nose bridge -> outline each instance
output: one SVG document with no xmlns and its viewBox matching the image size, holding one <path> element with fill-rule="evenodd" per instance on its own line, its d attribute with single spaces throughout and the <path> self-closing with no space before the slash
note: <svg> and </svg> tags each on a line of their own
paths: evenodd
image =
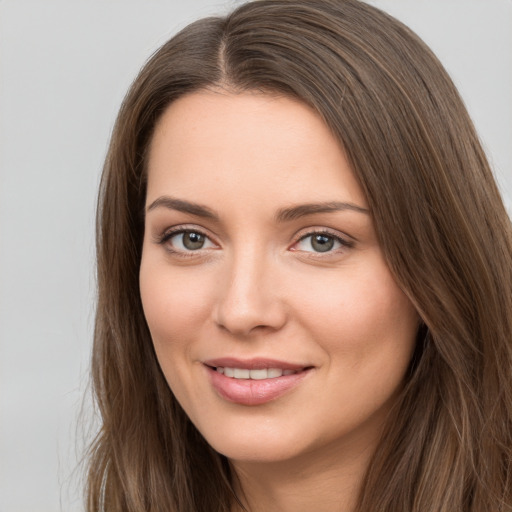
<svg viewBox="0 0 512 512">
<path fill-rule="evenodd" d="M 275 260 L 258 242 L 254 240 L 250 243 L 245 244 L 237 250 L 233 250 L 226 263 L 226 271 L 222 276 L 222 282 L 218 299 L 216 321 L 223 328 L 234 334 L 244 336 L 250 334 L 255 330 L 278 330 L 285 321 L 285 311 L 276 286 L 277 269 Z"/>
</svg>

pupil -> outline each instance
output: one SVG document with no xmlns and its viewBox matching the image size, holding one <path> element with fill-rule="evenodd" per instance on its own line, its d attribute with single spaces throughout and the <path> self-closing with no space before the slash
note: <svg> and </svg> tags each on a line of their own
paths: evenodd
<svg viewBox="0 0 512 512">
<path fill-rule="evenodd" d="M 183 244 L 187 249 L 194 250 L 201 249 L 204 244 L 204 236 L 199 233 L 193 232 L 189 232 L 184 234 L 183 239 Z"/>
<path fill-rule="evenodd" d="M 326 252 L 332 249 L 334 244 L 334 240 L 331 236 L 321 235 L 315 235 L 312 240 L 312 246 L 316 252 Z"/>
</svg>

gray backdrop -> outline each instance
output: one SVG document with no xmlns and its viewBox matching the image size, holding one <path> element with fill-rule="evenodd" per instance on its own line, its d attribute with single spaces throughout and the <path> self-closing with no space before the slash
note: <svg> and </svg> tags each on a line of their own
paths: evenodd
<svg viewBox="0 0 512 512">
<path fill-rule="evenodd" d="M 80 471 L 75 469 L 89 429 L 90 405 L 85 401 L 85 420 L 77 421 L 86 391 L 94 311 L 94 206 L 101 167 L 116 112 L 126 89 L 144 60 L 178 29 L 199 16 L 223 12 L 239 2 L 216 0 L 44 0 L 0 0 L 0 512 L 72 512 L 82 510 Z M 406 22 L 424 38 L 442 60 L 459 87 L 482 138 L 508 204 L 512 197 L 512 1 L 508 0 L 377 0 L 371 2 Z"/>
</svg>

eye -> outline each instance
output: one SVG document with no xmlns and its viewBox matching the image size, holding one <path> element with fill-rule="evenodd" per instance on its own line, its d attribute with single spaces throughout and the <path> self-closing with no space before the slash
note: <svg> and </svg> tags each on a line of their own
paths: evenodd
<svg viewBox="0 0 512 512">
<path fill-rule="evenodd" d="M 295 244 L 294 249 L 306 252 L 325 253 L 337 250 L 343 247 L 350 247 L 352 244 L 338 236 L 329 233 L 321 232 L 316 233 L 311 233 L 303 237 Z"/>
<path fill-rule="evenodd" d="M 196 251 L 213 247 L 215 247 L 214 243 L 205 235 L 199 231 L 189 230 L 179 230 L 166 234 L 161 241 L 161 243 L 167 243 L 175 250 L 185 252 Z"/>
</svg>

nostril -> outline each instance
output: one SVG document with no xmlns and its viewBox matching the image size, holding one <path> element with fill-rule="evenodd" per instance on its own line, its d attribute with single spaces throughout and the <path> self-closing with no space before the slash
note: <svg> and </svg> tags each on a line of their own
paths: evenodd
<svg viewBox="0 0 512 512">
<path fill-rule="evenodd" d="M 265 325 L 261 324 L 250 327 L 238 326 L 231 324 L 226 325 L 224 324 L 218 324 L 218 327 L 222 330 L 236 336 L 243 337 L 247 337 L 257 335 L 263 335 L 272 333 L 278 330 L 280 328 L 269 325 Z"/>
<path fill-rule="evenodd" d="M 279 292 L 274 281 L 270 281 L 269 271 L 263 274 L 260 268 L 262 262 L 260 258 L 257 262 L 246 259 L 242 262 L 238 261 L 236 270 L 230 268 L 230 274 L 219 284 L 217 301 L 212 311 L 213 319 L 220 329 L 237 336 L 249 336 L 249 335 L 270 333 L 281 328 L 286 322 L 286 317 L 284 303 L 279 296 Z"/>
</svg>

